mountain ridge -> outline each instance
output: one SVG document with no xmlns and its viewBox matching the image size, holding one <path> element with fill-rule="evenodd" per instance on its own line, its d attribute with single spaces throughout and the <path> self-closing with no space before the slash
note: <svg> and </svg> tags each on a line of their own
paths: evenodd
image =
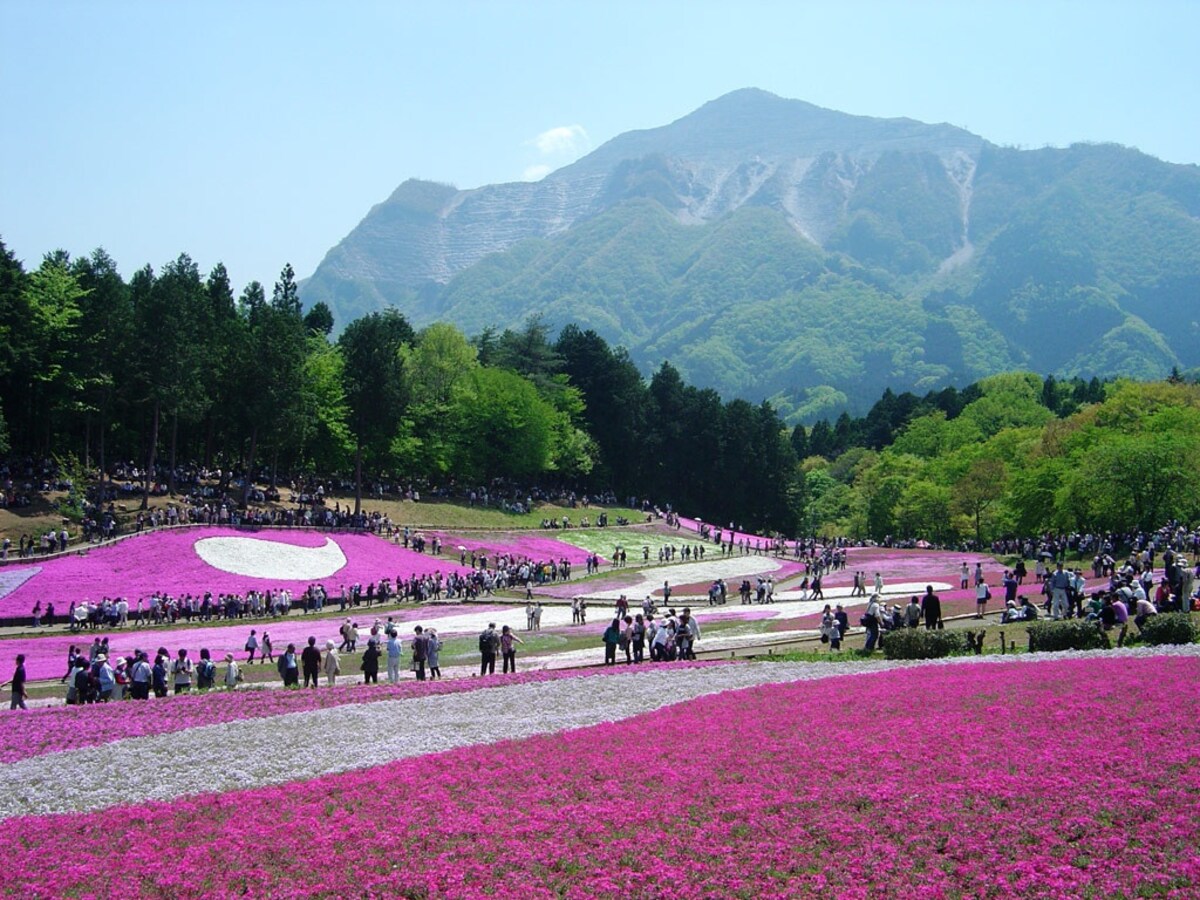
<svg viewBox="0 0 1200 900">
<path fill-rule="evenodd" d="M 533 313 L 558 326 L 573 320 L 628 348 L 645 372 L 669 357 L 693 382 L 752 399 L 771 397 L 800 419 L 828 406 L 857 409 L 876 388 L 928 388 L 972 380 L 1011 364 L 1059 374 L 1163 376 L 1173 366 L 1197 366 L 1200 328 L 1193 311 L 1200 289 L 1200 167 L 1172 165 L 1112 143 L 1026 151 L 998 146 L 955 126 L 848 115 L 750 88 L 722 96 L 667 125 L 618 135 L 581 159 L 533 183 L 516 182 L 467 190 L 409 179 L 403 183 L 332 250 L 300 291 L 306 303 L 327 301 L 341 323 L 383 306 L 396 306 L 418 326 L 442 317 L 467 329 L 514 326 Z M 792 332 L 827 306 L 828 296 L 839 297 L 842 313 L 862 326 L 892 316 L 887 333 L 907 346 L 835 340 L 833 354 Z M 747 377 L 731 335 L 747 341 L 739 317 L 768 323 L 773 342 L 748 339 L 760 361 Z M 706 268 L 687 269 L 688 253 L 707 259 Z M 769 309 L 790 311 L 771 324 Z"/>
</svg>

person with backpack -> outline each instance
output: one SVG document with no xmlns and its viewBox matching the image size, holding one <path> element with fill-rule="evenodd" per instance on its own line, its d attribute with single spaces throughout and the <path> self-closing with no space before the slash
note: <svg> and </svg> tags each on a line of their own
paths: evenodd
<svg viewBox="0 0 1200 900">
<path fill-rule="evenodd" d="M 614 618 L 602 635 L 602 641 L 604 645 L 605 654 L 604 659 L 604 665 L 616 665 L 616 651 L 621 639 L 621 626 L 620 619 Z"/>
<path fill-rule="evenodd" d="M 210 651 L 206 648 L 200 649 L 200 660 L 196 668 L 197 690 L 208 690 L 214 688 L 216 673 L 216 665 L 211 661 Z"/>
<path fill-rule="evenodd" d="M 495 668 L 496 654 L 500 644 L 499 636 L 496 631 L 495 623 L 489 623 L 487 627 L 479 636 L 479 651 L 481 655 L 481 668 L 480 675 L 494 674 Z"/>
<path fill-rule="evenodd" d="M 646 629 L 644 617 L 641 613 L 635 616 L 632 628 L 631 638 L 633 657 L 633 663 L 640 663 L 644 661 L 644 652 L 646 640 Z"/>
</svg>

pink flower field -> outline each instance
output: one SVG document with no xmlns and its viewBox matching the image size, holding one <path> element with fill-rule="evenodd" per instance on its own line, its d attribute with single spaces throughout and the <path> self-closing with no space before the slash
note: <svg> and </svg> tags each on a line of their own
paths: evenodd
<svg viewBox="0 0 1200 900">
<path fill-rule="evenodd" d="M 246 538 L 290 547 L 323 548 L 331 538 L 346 558 L 345 565 L 331 575 L 319 580 L 334 597 L 340 585 L 375 582 L 384 577 L 406 579 L 435 572 L 463 571 L 457 562 L 410 551 L 370 534 L 285 530 L 251 531 L 208 527 L 171 529 L 128 538 L 114 545 L 94 548 L 84 554 L 43 562 L 39 571 L 0 600 L 0 616 L 27 615 L 36 601 L 53 602 L 59 615 L 65 614 L 72 601 L 124 596 L 132 603 L 159 590 L 174 595 L 211 593 L 245 593 L 250 590 L 287 589 L 296 594 L 306 589 L 311 581 L 253 577 L 224 571 L 207 564 L 194 549 L 197 541 L 209 538 Z"/>
<path fill-rule="evenodd" d="M 1200 665 L 1195 657 L 1090 658 L 1032 663 L 931 666 L 726 692 L 613 723 L 529 739 L 465 748 L 298 783 L 83 814 L 9 818 L 0 838 L 8 863 L 0 874 L 0 893 L 25 897 L 226 897 L 343 896 L 579 898 L 867 897 L 1194 897 L 1200 894 Z M 224 750 L 214 749 L 213 765 L 223 765 Z"/>
<path fill-rule="evenodd" d="M 535 562 L 548 562 L 566 559 L 573 567 L 585 565 L 588 554 L 584 549 L 542 534 L 501 532 L 484 536 L 479 534 L 442 533 L 438 535 L 443 545 L 443 553 L 457 557 L 459 547 L 465 547 L 469 558 L 470 551 L 487 555 L 489 566 L 493 565 L 498 555 L 504 554 L 521 559 L 529 559 Z"/>
</svg>

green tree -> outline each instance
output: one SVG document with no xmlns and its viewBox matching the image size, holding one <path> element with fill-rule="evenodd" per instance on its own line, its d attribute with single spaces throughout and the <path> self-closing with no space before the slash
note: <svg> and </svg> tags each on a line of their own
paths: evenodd
<svg viewBox="0 0 1200 900">
<path fill-rule="evenodd" d="M 91 465 L 91 427 L 94 418 L 97 428 L 99 463 L 102 483 L 107 469 L 107 440 L 125 371 L 133 313 L 128 287 L 118 272 L 115 261 L 102 249 L 96 249 L 91 256 L 76 261 L 73 270 L 86 294 L 80 299 L 79 350 L 83 387 L 81 407 L 85 417 L 85 468 Z"/>
<path fill-rule="evenodd" d="M 411 469 L 431 475 L 444 476 L 452 470 L 457 443 L 472 405 L 464 400 L 475 389 L 471 374 L 478 366 L 476 349 L 455 326 L 445 323 L 435 323 L 422 331 L 411 345 L 401 345 L 399 358 L 406 390 L 410 399 L 398 444 L 399 456 Z"/>
<path fill-rule="evenodd" d="M 344 390 L 349 413 L 349 424 L 354 440 L 355 480 L 355 515 L 360 513 L 363 458 L 378 469 L 386 463 L 408 404 L 408 394 L 404 374 L 402 348 L 413 343 L 414 333 L 407 320 L 394 309 L 370 314 L 349 324 L 338 341 L 344 361 Z"/>
<path fill-rule="evenodd" d="M 31 382 L 28 391 L 32 409 L 39 411 L 39 418 L 43 426 L 42 446 L 45 453 L 52 452 L 53 421 L 64 413 L 72 411 L 82 392 L 83 382 L 76 355 L 76 331 L 81 314 L 79 303 L 86 293 L 71 270 L 65 257 L 48 256 L 41 266 L 27 279 L 25 306 L 30 317 L 28 332 L 33 340 L 29 351 L 31 360 L 36 361 L 29 373 Z"/>
<path fill-rule="evenodd" d="M 325 302 L 319 301 L 304 315 L 304 324 L 310 332 L 326 337 L 332 332 L 334 325 L 334 318 L 331 310 Z"/>
<path fill-rule="evenodd" d="M 972 462 L 964 475 L 955 482 L 953 508 L 968 517 L 972 523 L 977 547 L 983 547 L 983 526 L 987 512 L 1004 496 L 1008 475 L 1007 468 L 1001 459 L 983 457 Z"/>
<path fill-rule="evenodd" d="M 542 397 L 531 382 L 508 370 L 480 367 L 471 371 L 472 389 L 467 395 L 470 399 L 470 429 L 460 434 L 457 470 L 465 475 L 484 480 L 500 477 L 525 478 L 536 476 L 546 471 L 550 462 L 555 411 Z"/>
</svg>

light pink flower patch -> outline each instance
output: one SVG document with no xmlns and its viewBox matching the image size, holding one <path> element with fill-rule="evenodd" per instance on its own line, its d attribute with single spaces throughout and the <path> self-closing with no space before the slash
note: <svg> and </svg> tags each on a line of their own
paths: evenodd
<svg viewBox="0 0 1200 900">
<path fill-rule="evenodd" d="M 611 724 L 525 740 L 468 748 L 300 783 L 90 814 L 12 819 L 0 833 L 0 850 L 9 862 L 0 873 L 0 892 L 17 896 L 369 896 L 573 898 L 612 897 L 1196 897 L 1200 891 L 1200 763 L 1200 692 L 1179 689 L 1200 677 L 1195 658 L 1157 658 L 928 667 L 729 692 Z M 214 747 L 213 765 L 237 749 Z M 613 756 L 617 747 L 635 766 Z"/>
<path fill-rule="evenodd" d="M 248 590 L 289 589 L 296 595 L 308 587 L 310 580 L 255 577 L 230 573 L 206 563 L 194 549 L 197 542 L 212 538 L 248 538 L 269 544 L 320 551 L 331 538 L 345 558 L 345 565 L 329 576 L 319 579 L 333 596 L 341 585 L 377 583 L 381 578 L 404 579 L 441 572 L 464 571 L 456 561 L 407 550 L 372 534 L 273 529 L 257 531 L 220 528 L 182 528 L 134 536 L 111 546 L 94 547 L 83 554 L 46 561 L 37 573 L 0 600 L 0 616 L 27 615 L 35 602 L 54 603 L 57 615 L 65 615 L 71 602 L 122 596 L 132 601 L 159 591 L 173 595 L 213 593 L 245 594 Z"/>
</svg>

